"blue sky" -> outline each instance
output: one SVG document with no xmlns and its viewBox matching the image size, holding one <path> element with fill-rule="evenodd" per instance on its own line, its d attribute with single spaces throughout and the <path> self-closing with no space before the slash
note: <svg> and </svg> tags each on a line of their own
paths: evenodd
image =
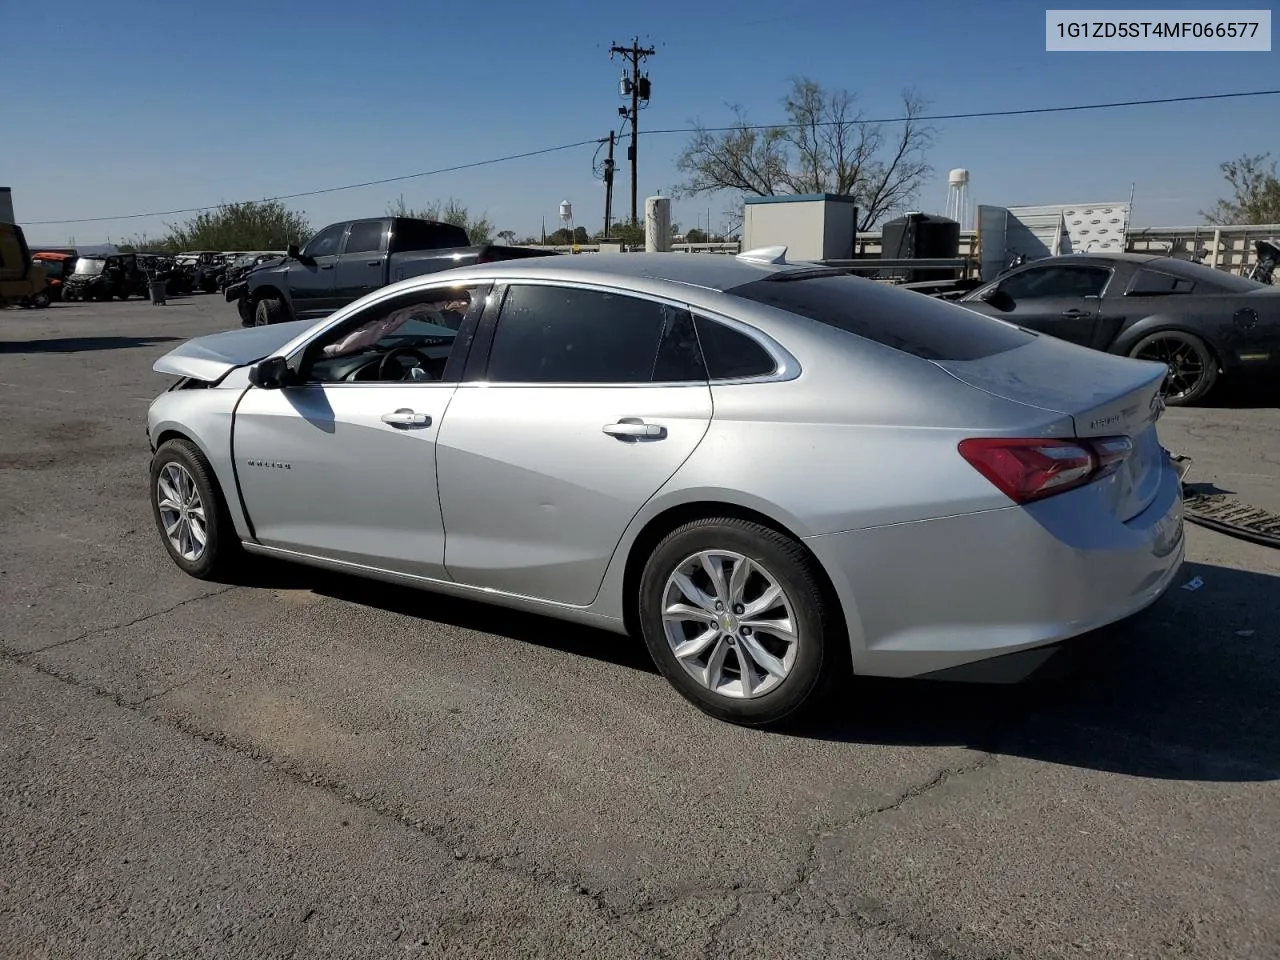
<svg viewBox="0 0 1280 960">
<path fill-rule="evenodd" d="M 28 95 L 7 100 L 0 183 L 12 187 L 19 222 L 102 217 L 285 194 L 413 173 L 607 135 L 618 122 L 620 62 L 607 49 L 636 35 L 658 51 L 647 63 L 653 83 L 652 105 L 641 114 L 641 130 L 731 122 L 728 104 L 741 104 L 756 123 L 783 119 L 781 100 L 796 74 L 855 92 L 867 117 L 897 116 L 901 88 L 914 85 L 938 114 L 1280 88 L 1280 53 L 1045 53 L 1044 5 L 1015 0 L 968 4 L 930 0 L 786 4 L 761 0 L 623 3 L 494 0 L 476 5 L 405 0 L 361 4 L 345 0 L 225 0 L 199 8 L 157 0 L 112 0 L 110 17 L 99 2 L 64 0 L 56 4 L 6 5 L 0 23 L 21 11 L 22 32 L 42 42 L 6 45 L 6 72 L 26 79 Z M 973 202 L 1000 204 L 1125 200 L 1136 180 L 1134 221 L 1140 225 L 1189 225 L 1223 190 L 1218 163 L 1244 153 L 1280 152 L 1275 130 L 1280 96 L 1067 114 L 941 122 L 929 158 L 935 172 L 916 206 L 941 213 L 948 168 L 968 167 Z M 559 201 L 571 200 L 576 222 L 594 231 L 602 225 L 604 185 L 592 175 L 592 145 L 524 160 L 291 201 L 317 225 L 350 217 L 381 214 L 400 194 L 412 205 L 452 197 L 522 235 L 556 227 Z M 36 242 L 90 244 L 145 232 L 156 237 L 173 217 L 27 227 Z M 641 136 L 639 197 L 673 190 L 683 135 Z M 730 197 L 677 202 L 673 217 L 682 227 L 723 223 Z M 614 214 L 627 213 L 629 186 L 622 148 Z M 1211 4 L 1164 2 L 1162 8 L 1203 9 Z"/>
</svg>

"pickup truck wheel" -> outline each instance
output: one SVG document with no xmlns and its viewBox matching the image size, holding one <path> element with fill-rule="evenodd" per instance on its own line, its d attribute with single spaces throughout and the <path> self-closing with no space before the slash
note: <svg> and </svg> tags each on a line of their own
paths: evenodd
<svg viewBox="0 0 1280 960">
<path fill-rule="evenodd" d="M 247 327 L 255 325 L 254 311 L 247 297 L 242 297 L 236 301 L 237 311 L 243 326 Z"/>
<path fill-rule="evenodd" d="M 268 325 L 284 321 L 284 306 L 277 298 L 263 298 L 257 302 L 254 314 L 254 325 Z"/>
</svg>

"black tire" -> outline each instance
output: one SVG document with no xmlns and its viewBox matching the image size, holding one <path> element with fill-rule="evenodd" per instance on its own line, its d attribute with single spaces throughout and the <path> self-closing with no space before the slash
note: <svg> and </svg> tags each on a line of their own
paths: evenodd
<svg viewBox="0 0 1280 960">
<path fill-rule="evenodd" d="M 1212 390 L 1218 378 L 1218 364 L 1213 352 L 1201 338 L 1182 331 L 1169 330 L 1153 333 L 1143 338 L 1130 349 L 1129 357 L 1165 363 L 1171 371 L 1162 387 L 1162 393 L 1167 406 L 1190 406 L 1202 401 Z"/>
<path fill-rule="evenodd" d="M 237 311 L 243 326 L 247 327 L 255 325 L 254 312 L 247 297 L 242 297 L 236 301 Z"/>
<path fill-rule="evenodd" d="M 175 564 L 188 575 L 203 580 L 221 580 L 241 555 L 240 543 L 212 470 L 198 448 L 187 439 L 175 439 L 162 443 L 151 460 L 149 494 L 154 520 L 163 545 Z M 189 558 L 183 555 L 170 540 L 161 508 L 160 479 L 171 465 L 181 469 L 192 482 L 203 508 L 205 540 L 204 548 L 197 556 Z"/>
<path fill-rule="evenodd" d="M 735 518 L 710 518 L 687 523 L 664 538 L 648 558 L 640 581 L 638 611 L 642 635 L 659 670 L 683 697 L 707 714 L 721 720 L 745 726 L 772 727 L 800 719 L 821 704 L 839 676 L 850 680 L 845 633 L 835 622 L 811 559 L 798 542 L 768 527 Z M 795 627 L 794 658 L 784 678 L 765 693 L 751 697 L 733 696 L 715 692 L 693 677 L 674 653 L 664 625 L 663 601 L 669 578 L 687 560 L 706 550 L 743 555 L 762 567 L 785 594 Z M 725 666 L 733 677 L 741 668 L 736 643 L 726 639 Z M 779 658 L 779 640 L 767 633 L 754 635 L 751 640 Z M 762 671 L 752 671 L 763 680 L 758 686 L 770 682 Z M 704 660 L 702 654 L 688 662 Z M 719 640 L 707 649 L 714 650 Z"/>
<path fill-rule="evenodd" d="M 264 298 L 256 302 L 254 313 L 254 325 L 268 325 L 281 322 L 286 319 L 284 305 L 280 300 L 273 298 Z"/>
</svg>

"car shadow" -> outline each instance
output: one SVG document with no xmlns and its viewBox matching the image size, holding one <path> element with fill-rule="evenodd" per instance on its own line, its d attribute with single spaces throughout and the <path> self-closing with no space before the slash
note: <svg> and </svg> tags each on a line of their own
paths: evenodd
<svg viewBox="0 0 1280 960">
<path fill-rule="evenodd" d="M 804 723 L 773 735 L 861 745 L 962 746 L 985 752 L 1143 778 L 1233 782 L 1280 780 L 1280 642 L 1274 626 L 1280 619 L 1280 577 L 1187 562 L 1170 592 L 1140 617 L 1081 639 L 1052 661 L 1049 672 L 1020 684 L 1004 685 L 862 678 Z M 427 606 L 420 591 L 273 561 L 256 561 L 255 586 L 305 588 L 321 595 L 421 619 L 481 631 L 649 673 L 657 673 L 643 641 L 485 604 L 435 595 Z"/>
<path fill-rule="evenodd" d="M 105 337 L 76 337 L 19 341 L 0 341 L 0 354 L 35 353 L 72 353 L 135 348 L 178 341 L 182 338 L 165 336 L 144 337 L 103 336 Z"/>
<path fill-rule="evenodd" d="M 1197 406 L 1203 409 L 1261 409 L 1280 408 L 1280 389 L 1272 384 L 1255 382 L 1241 383 L 1232 383 L 1224 382 L 1215 389 Z"/>
</svg>

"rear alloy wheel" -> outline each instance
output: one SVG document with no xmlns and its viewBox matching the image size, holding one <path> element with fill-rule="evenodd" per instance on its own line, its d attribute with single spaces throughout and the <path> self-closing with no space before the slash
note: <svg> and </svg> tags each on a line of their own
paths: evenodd
<svg viewBox="0 0 1280 960">
<path fill-rule="evenodd" d="M 151 499 L 154 519 L 167 551 L 176 565 L 190 576 L 207 580 L 218 579 L 237 552 L 239 543 L 214 481 L 212 472 L 198 448 L 189 441 L 178 439 L 162 444 L 153 458 L 150 473 Z"/>
<path fill-rule="evenodd" d="M 1194 335 L 1178 331 L 1163 331 L 1146 336 L 1131 349 L 1130 357 L 1161 363 L 1167 367 L 1169 372 L 1162 387 L 1163 398 L 1169 406 L 1187 406 L 1202 400 L 1214 386 L 1218 375 L 1217 362 L 1205 342 Z"/>
<path fill-rule="evenodd" d="M 770 726 L 798 717 L 820 701 L 836 671 L 841 631 L 828 631 L 826 602 L 808 557 L 798 543 L 766 527 L 733 518 L 694 521 L 666 536 L 650 557 L 641 580 L 639 613 L 644 639 L 661 672 L 683 696 L 712 717 L 747 726 Z"/>
</svg>

